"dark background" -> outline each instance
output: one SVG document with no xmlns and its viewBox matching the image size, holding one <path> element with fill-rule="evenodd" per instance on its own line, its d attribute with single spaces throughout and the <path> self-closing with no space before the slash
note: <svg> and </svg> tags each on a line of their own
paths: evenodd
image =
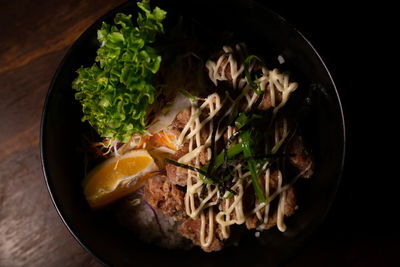
<svg viewBox="0 0 400 267">
<path fill-rule="evenodd" d="M 396 52 L 393 42 L 399 30 L 393 30 L 395 23 L 394 8 L 382 2 L 355 4 L 344 2 L 264 1 L 266 5 L 288 20 L 311 42 L 327 65 L 335 81 L 342 101 L 346 124 L 346 162 L 341 184 L 336 199 L 328 216 L 303 249 L 284 266 L 394 266 L 397 262 L 399 231 L 396 217 L 398 209 L 396 197 L 398 173 L 391 170 L 396 170 L 397 149 L 396 132 L 397 117 L 396 100 L 398 74 L 390 72 L 398 68 L 394 59 Z M 47 192 L 41 171 L 39 149 L 39 130 L 42 107 L 51 79 L 58 65 L 68 49 L 81 33 L 102 15 L 124 1 L 88 0 L 56 1 L 6 1 L 0 0 L 0 146 L 3 151 L 0 156 L 0 266 L 98 266 L 97 262 L 74 240 L 60 220 Z"/>
<path fill-rule="evenodd" d="M 313 45 L 325 62 L 334 79 L 343 105 L 346 127 L 346 156 L 344 172 L 337 197 L 326 220 L 305 248 L 289 266 L 305 265 L 344 266 L 393 266 L 399 264 L 396 255 L 399 248 L 399 236 L 397 188 L 399 176 L 396 171 L 396 148 L 398 144 L 396 136 L 396 90 L 392 85 L 393 69 L 397 68 L 394 58 L 397 53 L 394 43 L 394 25 L 396 18 L 392 15 L 393 7 L 384 2 L 353 3 L 342 1 L 299 2 L 290 4 L 290 8 L 275 2 L 267 5 L 297 27 Z"/>
</svg>

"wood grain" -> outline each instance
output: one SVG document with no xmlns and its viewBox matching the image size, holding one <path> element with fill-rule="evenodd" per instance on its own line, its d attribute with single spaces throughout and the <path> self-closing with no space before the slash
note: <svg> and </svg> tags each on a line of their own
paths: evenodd
<svg viewBox="0 0 400 267">
<path fill-rule="evenodd" d="M 0 266 L 100 266 L 71 236 L 56 212 L 46 188 L 41 169 L 39 147 L 40 121 L 43 103 L 52 77 L 57 67 L 67 50 L 83 31 L 101 16 L 124 1 L 93 0 L 89 1 L 2 1 L 0 5 L 0 23 L 1 27 L 0 38 L 0 144 L 2 151 L 0 155 Z"/>
</svg>

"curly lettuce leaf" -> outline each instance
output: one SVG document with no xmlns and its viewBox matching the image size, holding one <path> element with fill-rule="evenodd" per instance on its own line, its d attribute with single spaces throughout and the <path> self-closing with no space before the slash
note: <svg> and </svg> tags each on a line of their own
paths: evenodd
<svg viewBox="0 0 400 267">
<path fill-rule="evenodd" d="M 145 129 L 146 107 L 154 102 L 156 91 L 154 85 L 155 75 L 159 69 L 162 58 L 160 54 L 151 46 L 156 40 L 157 35 L 164 33 L 162 21 L 166 18 L 166 12 L 157 7 L 151 10 L 149 0 L 136 3 L 143 12 L 138 14 L 137 21 L 137 26 L 135 26 L 131 16 L 119 12 L 114 19 L 115 25 L 110 25 L 104 22 L 98 31 L 97 36 L 101 46 L 97 51 L 96 62 L 90 67 L 82 67 L 77 70 L 78 76 L 72 83 L 72 88 L 76 90 L 75 97 L 82 105 L 83 114 L 82 121 L 88 121 L 93 128 L 103 137 L 116 139 L 121 142 L 127 142 L 134 133 L 143 133 Z"/>
</svg>

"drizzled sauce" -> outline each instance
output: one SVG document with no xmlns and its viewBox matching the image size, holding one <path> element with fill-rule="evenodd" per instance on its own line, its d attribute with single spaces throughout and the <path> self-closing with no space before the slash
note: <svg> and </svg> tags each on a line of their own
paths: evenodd
<svg viewBox="0 0 400 267">
<path fill-rule="evenodd" d="M 211 158 L 211 133 L 202 145 L 200 141 L 200 131 L 208 125 L 210 134 L 217 123 L 214 119 L 225 105 L 229 105 L 222 117 L 228 116 L 244 97 L 246 101 L 245 111 L 250 109 L 258 97 L 253 91 L 243 74 L 245 68 L 244 63 L 246 53 L 244 44 L 237 44 L 234 49 L 228 46 L 223 47 L 224 53 L 215 61 L 207 60 L 206 65 L 211 80 L 216 87 L 219 81 L 231 80 L 234 90 L 240 90 L 240 94 L 233 100 L 227 92 L 223 99 L 216 93 L 209 95 L 201 105 L 196 101 L 191 104 L 191 116 L 175 143 L 177 148 L 188 142 L 190 152 L 178 159 L 178 162 L 201 168 L 199 156 L 202 151 L 206 151 L 208 160 Z M 229 191 L 225 192 L 222 203 L 217 207 L 217 200 L 220 196 L 218 188 L 207 183 L 205 195 L 201 197 L 203 182 L 200 178 L 199 173 L 188 169 L 187 190 L 185 196 L 185 207 L 187 215 L 194 219 L 201 218 L 200 238 L 201 246 L 209 247 L 214 237 L 215 228 L 219 226 L 224 240 L 230 237 L 230 226 L 234 224 L 243 224 L 246 219 L 243 209 L 243 197 L 246 178 L 251 176 L 250 171 L 243 171 L 240 163 L 234 168 L 235 176 L 232 181 L 233 185 L 231 189 L 237 193 L 229 198 Z M 261 92 L 268 89 L 274 114 L 287 103 L 290 95 L 299 86 L 294 82 L 289 82 L 289 75 L 280 73 L 277 69 L 271 70 L 262 65 L 261 74 L 258 80 Z M 256 214 L 263 227 L 268 223 L 269 203 L 279 195 L 277 215 L 277 226 L 280 231 L 285 231 L 284 214 L 286 192 L 292 184 L 283 185 L 283 173 L 278 169 L 278 189 L 268 198 L 268 202 L 262 203 L 256 201 L 254 208 L 249 215 Z M 274 130 L 274 143 L 271 152 L 276 153 L 288 134 L 287 120 L 275 123 Z M 263 167 L 265 174 L 264 192 L 269 196 L 270 192 L 269 186 L 271 171 L 267 162 Z M 233 129 L 230 125 L 227 129 L 217 129 L 215 141 L 219 140 L 226 130 L 228 138 L 233 135 Z M 249 72 L 254 68 L 254 63 L 250 63 Z M 207 116 L 201 120 L 200 115 L 206 112 Z M 281 101 L 277 99 L 276 94 L 281 94 Z M 238 60 L 232 55 L 237 54 Z M 252 182 L 247 179 L 247 183 Z"/>
</svg>

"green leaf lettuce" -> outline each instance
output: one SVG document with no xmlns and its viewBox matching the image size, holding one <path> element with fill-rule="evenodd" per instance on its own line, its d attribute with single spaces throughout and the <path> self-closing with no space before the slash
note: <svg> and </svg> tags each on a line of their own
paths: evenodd
<svg viewBox="0 0 400 267">
<path fill-rule="evenodd" d="M 161 61 L 161 55 L 151 46 L 156 40 L 157 35 L 164 32 L 162 21 L 166 18 L 166 12 L 157 7 L 151 10 L 149 0 L 136 3 L 143 12 L 138 14 L 136 27 L 132 20 L 132 15 L 118 13 L 114 19 L 115 25 L 110 25 L 104 22 L 98 31 L 97 36 L 101 46 L 97 51 L 96 62 L 90 67 L 82 67 L 77 70 L 78 76 L 72 83 L 72 88 L 76 90 L 75 97 L 82 104 L 83 116 L 82 121 L 88 121 L 101 137 L 116 139 L 121 142 L 127 142 L 134 133 L 143 133 L 145 129 L 146 107 L 153 103 L 156 93 L 154 86 L 155 74 L 159 69 Z"/>
</svg>

